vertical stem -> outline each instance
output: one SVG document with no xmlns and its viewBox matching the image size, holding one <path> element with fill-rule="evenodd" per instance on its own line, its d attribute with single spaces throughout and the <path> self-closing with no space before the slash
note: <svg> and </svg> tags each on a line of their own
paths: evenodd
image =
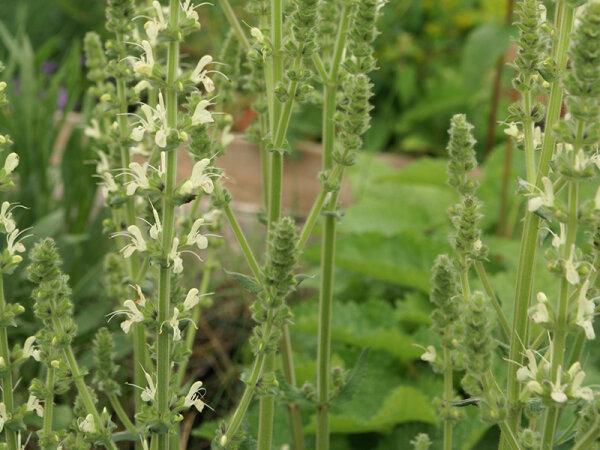
<svg viewBox="0 0 600 450">
<path fill-rule="evenodd" d="M 218 0 L 231 26 L 233 27 L 240 42 L 246 51 L 250 48 L 250 44 L 238 19 L 235 13 L 228 0 Z"/>
<path fill-rule="evenodd" d="M 330 368 L 331 338 L 331 321 L 333 297 L 333 270 L 335 255 L 336 217 L 326 216 L 321 255 L 321 280 L 319 306 L 318 342 L 317 363 L 317 403 L 318 401 L 316 448 L 320 450 L 329 450 L 329 390 Z"/>
<path fill-rule="evenodd" d="M 157 403 L 160 421 L 170 421 L 169 388 L 171 369 L 171 343 L 169 334 L 161 331 L 161 327 L 169 318 L 171 311 L 170 303 L 171 285 L 171 266 L 159 266 L 158 287 L 157 350 Z M 175 188 L 177 168 L 177 152 L 175 148 L 167 153 L 165 187 L 162 200 L 162 219 L 161 254 L 165 261 L 168 261 L 168 257 L 174 238 L 174 206 L 172 202 L 172 196 Z M 179 40 L 171 40 L 168 44 L 168 62 L 167 69 L 166 106 L 167 124 L 170 130 L 177 130 L 177 111 L 178 107 L 176 86 L 179 57 Z M 170 25 L 173 30 L 177 30 L 179 21 L 179 0 L 170 0 Z M 169 433 L 153 434 L 153 440 L 158 441 L 158 449 L 169 450 Z"/>
<path fill-rule="evenodd" d="M 201 296 L 207 294 L 213 267 L 212 264 L 214 257 L 214 248 L 211 247 L 204 265 L 204 270 L 200 287 L 198 294 Z M 196 330 L 195 326 L 200 319 L 200 305 L 196 305 L 193 310 L 192 315 L 192 323 L 195 325 L 187 327 L 185 339 L 187 349 L 192 350 L 196 334 Z M 182 384 L 188 362 L 188 359 L 179 364 L 177 372 L 175 385 L 178 387 Z"/>
<path fill-rule="evenodd" d="M 497 228 L 497 235 L 501 237 L 510 237 L 510 235 L 507 231 L 507 207 L 508 189 L 510 176 L 512 156 L 512 142 L 510 139 L 506 139 L 505 148 L 505 154 L 502 179 L 500 206 Z"/>
<path fill-rule="evenodd" d="M 2 326 L 0 329 L 0 355 L 4 360 L 7 367 L 4 375 L 2 378 L 2 394 L 3 402 L 6 408 L 6 413 L 11 418 L 15 408 L 13 393 L 13 380 L 12 367 L 6 327 Z M 18 450 L 17 445 L 17 437 L 15 431 L 5 428 L 6 442 L 9 450 Z M 3 312 L 6 306 L 3 283 L 3 275 L 0 273 L 0 311 Z"/>
<path fill-rule="evenodd" d="M 328 214 L 324 219 L 324 229 L 322 241 L 321 266 L 321 281 L 319 301 L 318 345 L 317 358 L 317 400 L 318 404 L 317 417 L 316 444 L 317 450 L 329 450 L 329 390 L 330 368 L 331 338 L 331 321 L 334 277 L 333 272 L 335 257 L 336 217 Z M 333 153 L 335 137 L 334 118 L 336 107 L 336 96 L 339 79 L 339 70 L 345 47 L 347 34 L 350 18 L 350 7 L 344 6 L 341 15 L 340 25 L 338 29 L 329 78 L 324 85 L 323 136 L 323 171 L 330 171 L 333 166 Z M 330 201 L 325 206 L 329 212 L 334 212 L 337 205 L 337 193 L 331 193 Z"/>
<path fill-rule="evenodd" d="M 557 310 L 557 327 L 553 337 L 551 365 L 551 375 L 553 380 L 557 379 L 558 373 L 564 365 L 564 357 L 567 334 L 568 322 L 569 298 L 569 283 L 564 276 L 560 281 L 558 305 Z M 562 258 L 566 260 L 573 256 L 577 230 L 577 221 L 579 184 L 575 181 L 569 181 L 568 210 L 568 221 L 566 225 L 566 238 L 564 246 L 562 250 Z M 541 449 L 551 449 L 553 445 L 558 419 L 561 409 L 559 405 L 554 405 L 547 409 L 544 419 L 543 435 Z M 580 148 L 583 135 L 583 123 L 579 122 L 576 141 L 572 153 L 572 163 Z"/>
<path fill-rule="evenodd" d="M 444 363 L 445 367 L 444 374 L 444 402 L 446 407 L 451 404 L 453 396 L 453 372 L 450 351 L 448 348 L 444 348 Z M 451 420 L 444 420 L 444 444 L 443 446 L 444 450 L 452 450 L 452 431 L 453 425 Z"/>
<path fill-rule="evenodd" d="M 283 0 L 271 0 L 271 27 L 273 47 L 270 67 L 271 75 L 272 88 L 282 81 L 283 75 L 282 43 L 283 21 Z M 268 233 L 279 218 L 281 209 L 281 193 L 283 169 L 283 154 L 279 151 L 271 152 L 270 167 L 268 217 Z M 264 395 L 260 400 L 258 443 L 259 450 L 270 450 L 271 446 L 274 414 L 274 395 Z M 272 136 L 275 131 L 281 116 L 281 103 L 273 97 L 269 124 Z M 262 374 L 273 372 L 275 367 L 275 353 L 266 354 Z"/>
<path fill-rule="evenodd" d="M 44 398 L 44 410 L 42 435 L 47 439 L 49 438 L 52 433 L 53 418 L 54 402 L 54 388 L 55 370 L 52 366 L 48 366 L 47 371 L 46 382 L 47 394 Z"/>
<path fill-rule="evenodd" d="M 129 146 L 126 144 L 129 139 L 130 132 L 127 117 L 128 107 L 127 94 L 125 80 L 122 78 L 117 78 L 117 98 L 119 106 L 119 114 L 117 118 L 117 122 L 119 128 L 121 164 L 124 169 L 128 168 L 131 161 Z M 148 370 L 147 363 L 147 356 L 145 328 L 142 324 L 134 324 L 132 333 L 134 356 L 134 384 L 141 386 L 145 383 L 144 370 Z M 126 224 L 131 225 L 136 224 L 136 210 L 133 197 L 129 197 L 124 205 Z M 137 278 L 138 274 L 144 276 L 139 270 L 139 260 L 136 258 L 129 258 L 126 265 L 129 273 L 129 278 L 136 283 L 140 283 L 142 278 Z M 140 413 L 143 405 L 140 390 L 134 388 L 133 392 L 135 405 L 135 414 Z M 123 37 L 119 32 L 115 36 L 117 42 L 118 48 L 124 49 Z M 125 183 L 130 177 L 125 171 L 125 174 Z M 126 56 L 123 52 L 120 56 L 121 61 Z M 135 447 L 139 447 L 138 443 Z"/>
<path fill-rule="evenodd" d="M 514 435 L 518 435 L 520 425 L 522 408 L 519 402 L 521 386 L 516 377 L 517 370 L 523 363 L 523 346 L 527 347 L 529 342 L 528 311 L 530 303 L 533 285 L 533 273 L 536 258 L 539 220 L 535 215 L 527 211 L 525 217 L 525 222 L 521 242 L 521 247 L 517 272 L 517 283 L 516 287 L 513 326 L 508 360 L 513 361 L 507 366 L 508 400 L 510 411 L 508 425 Z M 549 168 L 549 163 L 554 150 L 555 138 L 551 130 L 559 118 L 563 92 L 562 81 L 558 79 L 552 83 L 546 118 L 544 140 L 537 172 L 536 186 L 541 187 L 541 178 L 547 175 Z M 563 0 L 556 7 L 557 14 L 556 27 L 559 31 L 559 38 L 553 51 L 557 64 L 559 72 L 563 71 L 566 65 L 568 43 L 574 17 L 574 10 Z M 504 437 L 502 447 L 505 448 L 506 442 Z"/>
</svg>

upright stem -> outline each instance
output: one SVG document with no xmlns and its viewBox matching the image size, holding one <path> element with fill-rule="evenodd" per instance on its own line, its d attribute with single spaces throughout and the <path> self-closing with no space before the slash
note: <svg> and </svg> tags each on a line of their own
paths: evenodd
<svg viewBox="0 0 600 450">
<path fill-rule="evenodd" d="M 56 369 L 49 365 L 47 369 L 46 382 L 47 394 L 44 398 L 44 411 L 43 424 L 42 435 L 47 439 L 51 436 L 52 432 L 53 419 L 54 401 L 54 393 L 55 373 Z"/>
<path fill-rule="evenodd" d="M 569 297 L 569 283 L 564 276 L 560 281 L 557 314 L 557 328 L 553 335 L 552 355 L 551 362 L 551 375 L 553 380 L 557 378 L 557 374 L 564 366 L 564 357 L 568 323 Z M 566 225 L 566 237 L 564 246 L 562 250 L 562 258 L 567 261 L 573 254 L 577 231 L 578 200 L 579 186 L 578 181 L 569 181 L 568 210 L 568 221 Z M 542 439 L 542 449 L 551 449 L 553 445 L 556 428 L 561 408 L 557 404 L 546 410 Z M 572 155 L 573 162 L 576 155 L 580 148 L 583 135 L 583 123 L 579 121 L 576 143 L 573 148 Z"/>
<path fill-rule="evenodd" d="M 522 234 L 520 255 L 517 270 L 517 278 L 513 324 L 509 354 L 508 375 L 508 400 L 510 410 L 508 424 L 513 434 L 518 435 L 520 424 L 522 407 L 519 402 L 521 390 L 521 385 L 516 376 L 517 369 L 523 365 L 523 350 L 529 345 L 528 311 L 533 287 L 533 273 L 536 259 L 539 218 L 527 210 L 525 217 L 525 222 Z M 544 140 L 536 177 L 536 186 L 541 187 L 541 178 L 547 175 L 549 168 L 549 162 L 554 151 L 555 137 L 551 131 L 559 118 L 563 92 L 562 81 L 558 79 L 552 83 L 545 125 Z M 574 17 L 574 10 L 563 0 L 557 6 L 556 27 L 559 31 L 559 40 L 553 51 L 559 72 L 564 71 L 566 64 L 566 54 Z M 507 444 L 504 438 L 502 448 Z"/>
<path fill-rule="evenodd" d="M 246 51 L 250 48 L 250 44 L 238 19 L 235 13 L 228 0 L 218 0 L 231 26 L 233 27 L 240 42 Z"/>
<path fill-rule="evenodd" d="M 90 391 L 80 370 L 71 346 L 67 344 L 63 349 L 63 353 L 80 397 L 87 413 L 92 415 L 96 429 L 100 430 L 104 427 Z M 55 318 L 52 319 L 54 328 L 62 333 L 63 331 L 63 325 Z M 117 450 L 117 447 L 112 440 L 104 443 L 106 447 L 111 450 Z"/>
<path fill-rule="evenodd" d="M 212 264 L 214 257 L 214 248 L 210 247 L 209 250 L 208 256 L 205 261 L 201 284 L 198 294 L 201 296 L 207 294 L 213 267 Z M 186 347 L 191 351 L 193 348 L 194 341 L 196 336 L 196 327 L 194 326 L 187 327 L 185 339 Z M 185 359 L 179 366 L 177 370 L 176 381 L 175 385 L 179 387 L 182 383 L 189 360 Z M 194 325 L 198 323 L 200 319 L 201 309 L 200 305 L 196 305 L 193 310 L 192 315 L 192 322 Z"/>
<path fill-rule="evenodd" d="M 444 348 L 444 363 L 445 367 L 444 374 L 444 401 L 446 409 L 451 404 L 453 397 L 453 370 L 449 348 Z M 443 446 L 444 450 L 452 450 L 452 433 L 453 425 L 451 420 L 445 419 L 444 422 L 444 444 Z"/>
<path fill-rule="evenodd" d="M 282 38 L 283 26 L 283 0 L 271 0 L 271 27 L 273 47 L 270 67 L 271 71 L 272 88 L 283 80 Z M 273 224 L 279 220 L 281 209 L 282 177 L 283 173 L 283 154 L 279 150 L 271 153 L 269 187 L 270 191 L 268 209 L 268 233 L 272 228 Z M 270 450 L 273 430 L 274 406 L 274 395 L 266 395 L 261 397 L 260 402 L 258 440 L 258 450 Z M 272 99 L 272 104 L 270 120 L 270 129 L 273 136 L 281 119 L 281 103 L 276 99 Z M 266 354 L 262 374 L 274 372 L 275 367 L 275 352 Z M 274 147 L 278 148 L 281 144 L 274 142 Z"/>
<path fill-rule="evenodd" d="M 119 108 L 119 113 L 117 121 L 119 127 L 121 164 L 124 169 L 128 169 L 131 159 L 128 143 L 130 132 L 127 118 L 128 108 L 126 85 L 124 78 L 117 78 L 117 97 Z M 147 352 L 146 345 L 145 327 L 141 324 L 134 324 L 132 334 L 134 354 L 134 359 L 137 363 L 134 366 L 134 384 L 141 386 L 145 383 L 144 370 L 148 369 L 146 356 Z M 136 224 L 136 210 L 133 197 L 129 197 L 124 206 L 125 220 L 128 225 L 132 225 Z M 138 284 L 142 281 L 136 277 L 139 272 L 139 259 L 129 257 L 127 267 L 129 278 Z M 134 388 L 135 413 L 140 413 L 143 403 L 140 390 Z M 115 36 L 118 48 L 124 49 L 125 45 L 122 40 L 123 36 L 117 32 Z M 126 57 L 124 50 L 119 58 L 122 59 Z M 125 174 L 125 183 L 130 177 L 125 171 Z"/>
<path fill-rule="evenodd" d="M 162 325 L 168 320 L 171 312 L 170 301 L 171 288 L 170 283 L 172 266 L 168 264 L 159 266 L 158 289 L 157 347 L 157 403 L 160 421 L 170 421 L 169 386 L 171 370 L 171 348 L 170 336 L 165 332 L 161 330 Z M 168 262 L 168 255 L 171 249 L 174 237 L 174 206 L 172 202 L 172 196 L 175 188 L 177 168 L 177 153 L 175 149 L 167 153 L 165 187 L 162 199 L 162 219 L 161 254 L 164 260 Z M 178 107 L 176 82 L 179 58 L 179 40 L 171 40 L 168 44 L 168 54 L 166 100 L 166 106 L 167 124 L 170 130 L 177 130 L 177 111 Z M 170 0 L 170 27 L 176 31 L 179 21 L 179 0 Z M 159 449 L 169 450 L 169 433 L 153 434 L 153 440 L 157 441 Z"/>
<path fill-rule="evenodd" d="M 317 400 L 318 404 L 317 415 L 316 444 L 317 450 L 329 450 L 329 389 L 331 342 L 331 322 L 334 278 L 333 271 L 335 258 L 336 218 L 333 214 L 324 217 L 324 229 L 322 241 L 321 266 L 321 281 L 319 301 L 318 345 L 317 356 Z M 334 116 L 336 108 L 336 97 L 339 80 L 339 71 L 346 43 L 347 32 L 350 19 L 350 10 L 348 6 L 343 7 L 331 64 L 329 78 L 324 84 L 323 137 L 323 171 L 330 171 L 333 166 L 333 152 L 335 139 Z M 331 193 L 331 197 L 325 207 L 333 213 L 337 206 L 337 193 Z"/>
<path fill-rule="evenodd" d="M 13 393 L 13 378 L 6 326 L 2 326 L 0 329 L 0 355 L 4 360 L 7 367 L 4 375 L 2 378 L 2 394 L 3 402 L 6 408 L 6 414 L 11 418 L 15 408 Z M 9 450 L 18 450 L 17 443 L 17 437 L 16 432 L 5 427 L 6 442 Z M 3 312 L 6 307 L 6 303 L 3 284 L 3 275 L 0 273 L 0 311 Z"/>
</svg>

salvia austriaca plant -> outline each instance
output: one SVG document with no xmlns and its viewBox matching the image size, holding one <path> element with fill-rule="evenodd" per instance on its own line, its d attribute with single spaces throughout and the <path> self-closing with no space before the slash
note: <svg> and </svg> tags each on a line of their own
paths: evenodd
<svg viewBox="0 0 600 450">
<path fill-rule="evenodd" d="M 462 416 L 461 406 L 477 403 L 482 419 L 501 428 L 500 448 L 535 448 L 550 449 L 567 442 L 575 449 L 591 448 L 600 434 L 597 401 L 599 393 L 593 386 L 585 386 L 585 343 L 596 338 L 593 326 L 598 288 L 598 228 L 600 224 L 599 143 L 600 9 L 598 1 L 555 1 L 555 21 L 549 23 L 544 5 L 538 0 L 522 0 L 516 4 L 517 54 L 513 65 L 516 75 L 512 84 L 522 98 L 510 107 L 505 133 L 525 152 L 525 178 L 519 181 L 519 191 L 525 206 L 520 252 L 516 280 L 512 324 L 506 317 L 486 274 L 487 250 L 481 239 L 479 203 L 475 195 L 477 183 L 470 174 L 476 166 L 472 128 L 463 115 L 455 115 L 451 121 L 449 145 L 448 182 L 459 194 L 460 201 L 449 210 L 455 232 L 449 237 L 455 254 L 439 256 L 433 269 L 431 300 L 436 307 L 431 320 L 443 351 L 440 355 L 434 346 L 429 346 L 421 358 L 430 362 L 436 371 L 444 374 L 444 395 L 437 402 L 444 425 L 444 449 L 452 448 L 452 427 Z M 536 284 L 536 260 L 543 256 L 546 261 L 546 269 L 554 278 L 556 286 Z M 503 387 L 494 369 L 502 360 L 507 374 L 507 386 Z M 453 376 L 462 372 L 461 384 L 469 398 L 459 398 Z M 471 267 L 475 270 L 484 291 L 471 291 Z M 560 417 L 567 419 L 560 422 L 569 425 L 559 430 Z M 421 436 L 413 445 L 425 445 Z M 498 339 L 506 345 L 507 353 L 498 344 Z"/>
</svg>

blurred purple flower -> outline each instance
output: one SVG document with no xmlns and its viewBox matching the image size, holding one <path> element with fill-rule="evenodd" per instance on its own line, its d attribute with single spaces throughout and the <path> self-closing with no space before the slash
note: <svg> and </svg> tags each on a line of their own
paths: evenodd
<svg viewBox="0 0 600 450">
<path fill-rule="evenodd" d="M 51 74 L 55 73 L 58 68 L 58 64 L 54 61 L 52 60 L 48 60 L 42 63 L 41 69 L 42 73 Z"/>
<path fill-rule="evenodd" d="M 62 86 L 59 90 L 58 100 L 58 104 L 57 106 L 59 110 L 64 110 L 67 104 L 68 98 L 68 90 L 63 87 Z"/>
</svg>

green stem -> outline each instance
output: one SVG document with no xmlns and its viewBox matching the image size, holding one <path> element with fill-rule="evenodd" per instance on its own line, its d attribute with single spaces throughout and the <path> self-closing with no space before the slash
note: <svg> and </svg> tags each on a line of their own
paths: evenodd
<svg viewBox="0 0 600 450">
<path fill-rule="evenodd" d="M 281 354 L 283 376 L 287 383 L 296 388 L 296 382 L 294 366 L 293 362 L 291 342 L 287 326 L 283 326 L 283 336 L 279 346 Z M 287 406 L 290 424 L 290 428 L 292 440 L 292 450 L 300 450 L 304 449 L 304 441 L 302 427 L 302 419 L 300 413 L 299 405 L 295 403 L 288 403 Z"/>
<path fill-rule="evenodd" d="M 104 428 L 100 415 L 97 410 L 88 387 L 84 380 L 78 365 L 71 346 L 66 346 L 63 350 L 63 352 L 79 394 L 87 413 L 92 415 L 96 429 L 100 430 L 100 429 Z M 117 446 L 111 441 L 104 443 L 108 449 L 117 450 Z M 54 327 L 58 330 L 62 330 L 62 325 L 55 319 L 53 319 Z"/>
<path fill-rule="evenodd" d="M 47 394 L 44 398 L 44 410 L 42 436 L 48 441 L 52 434 L 53 428 L 54 395 L 54 391 L 55 377 L 56 370 L 52 366 L 48 366 L 47 371 L 46 382 Z"/>
<path fill-rule="evenodd" d="M 526 116 L 523 124 L 524 130 L 524 144 L 526 163 L 526 175 L 527 181 L 532 187 L 536 181 L 535 150 L 533 137 L 534 131 L 534 123 L 531 116 L 531 104 L 532 96 L 531 91 L 527 91 L 524 95 L 523 106 Z M 525 81 L 526 86 L 529 82 L 529 77 L 528 76 Z"/>
<path fill-rule="evenodd" d="M 325 223 L 321 257 L 321 280 L 319 304 L 318 346 L 317 359 L 317 395 L 318 409 L 317 413 L 316 448 L 320 450 L 329 450 L 329 390 L 330 368 L 331 338 L 331 323 L 333 296 L 333 286 L 334 282 L 333 271 L 335 256 L 336 218 L 328 216 L 324 218 Z"/>
<path fill-rule="evenodd" d="M 115 411 L 119 419 L 125 428 L 128 432 L 133 434 L 137 434 L 137 431 L 134 425 L 129 418 L 120 401 L 118 397 L 114 394 L 108 396 L 108 398 L 114 411 Z"/>
<path fill-rule="evenodd" d="M 121 164 L 124 169 L 128 168 L 131 161 L 129 146 L 127 144 L 130 135 L 129 124 L 127 119 L 128 107 L 126 84 L 124 78 L 117 78 L 117 99 L 119 107 L 119 114 L 117 118 L 118 128 L 119 126 Z M 148 359 L 146 345 L 145 327 L 141 325 L 134 325 L 132 334 L 134 353 L 134 360 L 140 363 L 134 365 L 134 384 L 141 386 L 145 383 L 144 370 L 148 370 L 147 361 Z M 126 222 L 130 225 L 136 224 L 136 210 L 134 200 L 131 196 L 124 204 Z M 140 279 L 135 277 L 139 272 L 139 260 L 136 258 L 129 258 L 128 270 L 130 279 L 139 283 Z M 134 394 L 135 408 L 135 413 L 140 413 L 144 402 L 141 399 L 141 391 L 135 390 Z M 119 33 L 115 33 L 118 48 L 124 49 L 123 36 Z M 130 176 L 125 172 L 125 182 L 130 181 Z M 127 57 L 122 50 L 120 59 Z"/>
<path fill-rule="evenodd" d="M 510 327 L 507 319 L 501 307 L 500 303 L 493 290 L 490 283 L 484 266 L 481 261 L 476 261 L 474 265 L 477 273 L 483 286 L 486 293 L 490 299 L 495 310 L 498 316 L 499 321 L 505 338 L 510 340 Z"/>
<path fill-rule="evenodd" d="M 551 366 L 551 375 L 553 380 L 557 379 L 558 373 L 562 370 L 566 343 L 568 323 L 568 313 L 570 304 L 569 299 L 569 283 L 564 276 L 560 279 L 559 295 L 557 313 L 557 330 L 554 332 L 552 350 Z M 568 210 L 568 221 L 566 225 L 566 238 L 562 253 L 563 260 L 567 260 L 572 255 L 576 238 L 578 221 L 577 221 L 579 201 L 578 197 L 579 193 L 579 184 L 575 181 L 569 181 Z M 558 404 L 546 410 L 543 432 L 542 449 L 552 449 L 559 414 L 561 409 Z M 573 149 L 572 156 L 572 163 L 574 163 L 574 158 L 581 146 L 583 135 L 583 124 L 580 120 L 578 127 L 576 142 Z"/>
<path fill-rule="evenodd" d="M 200 287 L 198 294 L 201 296 L 207 294 L 213 268 L 214 248 L 210 247 L 208 253 L 204 266 L 204 270 Z M 194 341 L 196 336 L 196 326 L 189 326 L 186 331 L 185 342 L 186 348 L 191 351 L 193 348 Z M 180 363 L 177 372 L 175 385 L 179 387 L 182 385 L 183 379 L 189 360 L 187 359 Z M 198 323 L 200 319 L 201 309 L 201 305 L 196 305 L 192 312 L 192 322 L 194 325 Z"/>
<path fill-rule="evenodd" d="M 453 370 L 449 348 L 444 348 L 444 363 L 445 367 L 444 374 L 444 397 L 445 407 L 448 408 L 452 401 L 453 397 Z M 452 434 L 453 424 L 451 420 L 444 420 L 444 450 L 452 450 Z"/>
<path fill-rule="evenodd" d="M 303 250 L 305 246 L 317 220 L 320 215 L 323 206 L 329 192 L 322 186 L 316 198 L 306 219 L 303 227 L 301 231 L 297 247 L 299 250 Z M 344 171 L 344 167 L 336 163 L 330 176 L 333 181 L 333 185 L 339 183 L 343 177 Z"/>
<path fill-rule="evenodd" d="M 513 323 L 510 346 L 507 371 L 507 392 L 510 411 L 508 425 L 514 435 L 518 434 L 520 426 L 522 407 L 519 402 L 521 390 L 521 385 L 516 376 L 517 369 L 523 365 L 523 346 L 527 347 L 529 342 L 528 311 L 530 304 L 533 285 L 533 273 L 536 259 L 539 219 L 527 210 L 525 217 L 525 222 L 521 242 L 521 247 L 517 272 L 517 279 Z M 550 160 L 554 151 L 555 141 L 554 135 L 551 131 L 559 118 L 563 92 L 562 81 L 558 79 L 552 83 L 545 124 L 544 140 L 537 172 L 536 187 L 542 187 L 541 179 L 548 174 Z M 560 30 L 559 38 L 553 51 L 559 72 L 565 70 L 569 39 L 574 17 L 574 10 L 563 0 L 556 7 L 557 15 L 556 28 Z"/>
<path fill-rule="evenodd" d="M 600 422 L 596 419 L 593 425 L 587 431 L 582 437 L 581 439 L 576 442 L 572 449 L 573 450 L 585 450 L 594 448 L 594 444 L 600 435 Z"/>
<path fill-rule="evenodd" d="M 15 408 L 13 392 L 13 378 L 9 347 L 8 343 L 7 330 L 5 326 L 0 327 L 0 355 L 4 360 L 7 367 L 4 375 L 2 378 L 2 394 L 3 402 L 6 408 L 6 415 L 11 418 Z M 17 436 L 14 430 L 11 430 L 5 427 L 6 441 L 9 450 L 18 450 L 17 443 Z M 0 311 L 4 312 L 6 305 L 3 282 L 3 275 L 0 273 Z"/>
<path fill-rule="evenodd" d="M 283 79 L 283 60 L 282 56 L 283 30 L 283 0 L 271 0 L 271 28 L 273 48 L 269 67 L 271 74 L 272 87 L 277 86 Z M 283 172 L 283 154 L 279 151 L 272 151 L 270 159 L 270 165 L 268 215 L 268 233 L 279 219 L 281 211 L 282 180 Z M 258 450 L 270 450 L 271 446 L 274 414 L 274 395 L 263 395 L 260 400 L 259 417 Z M 273 105 L 270 118 L 270 129 L 273 136 L 283 119 L 282 112 L 282 104 L 276 99 L 272 99 Z M 263 373 L 270 373 L 274 371 L 275 365 L 275 352 L 266 355 L 263 369 Z M 274 142 L 275 150 L 281 146 L 279 142 Z M 283 136 L 274 136 L 274 140 L 282 140 Z"/>
<path fill-rule="evenodd" d="M 170 424 L 170 395 L 169 390 L 171 370 L 171 338 L 168 333 L 162 331 L 163 324 L 168 321 L 171 313 L 170 297 L 171 291 L 170 283 L 172 267 L 170 263 L 167 267 L 163 265 L 159 267 L 158 286 L 158 300 L 156 361 L 157 367 L 157 404 L 159 420 Z M 168 255 L 171 249 L 174 237 L 174 213 L 175 208 L 172 202 L 172 196 L 175 188 L 177 169 L 177 150 L 172 150 L 167 153 L 165 186 L 162 199 L 161 257 L 168 262 Z M 166 91 L 166 106 L 167 124 L 170 130 L 177 130 L 177 116 L 178 104 L 176 83 L 179 58 L 179 40 L 171 40 L 168 44 Z M 175 30 L 179 27 L 179 0 L 170 0 L 170 27 Z M 157 441 L 160 450 L 169 450 L 169 432 L 153 434 L 153 440 Z"/>
<path fill-rule="evenodd" d="M 250 46 L 249 42 L 239 21 L 235 12 L 231 6 L 228 0 L 218 0 L 231 26 L 233 27 L 240 42 L 246 51 L 249 51 Z"/>
<path fill-rule="evenodd" d="M 262 280 L 262 274 L 257 261 L 241 228 L 229 204 L 228 203 L 223 206 L 224 211 L 240 247 L 253 274 L 258 280 Z M 215 192 L 217 196 L 219 196 L 220 188 L 215 185 Z"/>
<path fill-rule="evenodd" d="M 268 133 L 268 117 L 262 112 L 259 116 L 260 138 L 260 153 L 261 167 L 263 198 L 265 210 L 268 210 L 269 206 L 269 194 L 270 190 L 269 183 L 269 153 L 266 144 L 265 137 Z"/>
<path fill-rule="evenodd" d="M 255 357 L 251 374 L 246 384 L 246 387 L 238 405 L 220 442 L 221 446 L 227 448 L 232 438 L 238 430 L 244 418 L 250 403 L 256 390 L 256 386 L 259 379 L 263 372 L 263 367 L 266 355 L 260 351 Z M 265 337 L 265 341 L 268 341 L 272 331 L 273 323 L 273 312 L 269 311 L 266 322 L 263 326 L 263 334 Z"/>
<path fill-rule="evenodd" d="M 317 400 L 318 404 L 317 415 L 316 444 L 317 450 L 328 450 L 330 442 L 329 403 L 330 358 L 331 350 L 331 317 L 332 313 L 334 277 L 333 272 L 335 258 L 336 216 L 329 215 L 324 218 L 324 229 L 322 241 L 321 266 L 321 281 L 319 301 L 318 345 L 317 358 Z M 324 171 L 330 171 L 333 166 L 333 153 L 335 138 L 334 118 L 336 107 L 336 97 L 339 80 L 339 72 L 344 51 L 350 18 L 350 10 L 349 6 L 343 6 L 328 80 L 324 85 L 323 136 L 323 156 L 322 163 Z M 337 193 L 333 192 L 326 207 L 332 214 L 337 206 Z"/>
</svg>

